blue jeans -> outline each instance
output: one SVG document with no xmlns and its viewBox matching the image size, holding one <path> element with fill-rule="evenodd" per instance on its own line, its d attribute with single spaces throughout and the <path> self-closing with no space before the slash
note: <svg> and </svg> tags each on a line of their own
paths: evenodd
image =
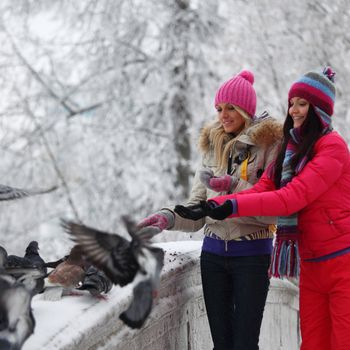
<svg viewBox="0 0 350 350">
<path fill-rule="evenodd" d="M 270 255 L 245 256 L 237 257 L 225 257 L 201 251 L 201 274 L 204 298 L 211 334 L 214 345 L 214 350 L 258 350 L 259 337 L 264 308 L 269 286 L 268 268 L 270 263 Z"/>
</svg>

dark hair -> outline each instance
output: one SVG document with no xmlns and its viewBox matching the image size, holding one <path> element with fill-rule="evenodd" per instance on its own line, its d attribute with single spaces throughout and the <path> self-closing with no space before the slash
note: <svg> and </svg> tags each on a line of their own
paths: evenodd
<svg viewBox="0 0 350 350">
<path fill-rule="evenodd" d="M 313 149 L 316 142 L 322 135 L 323 130 L 323 126 L 318 116 L 315 111 L 311 103 L 308 112 L 307 117 L 302 125 L 302 142 L 298 146 L 297 150 L 291 161 L 291 167 L 293 171 L 293 175 L 296 167 L 300 160 L 306 156 L 307 160 L 311 160 L 313 156 Z M 288 142 L 291 138 L 290 131 L 293 127 L 293 120 L 288 112 L 283 128 L 283 140 L 280 151 L 277 157 L 275 162 L 273 174 L 273 178 L 276 188 L 280 188 L 280 183 L 282 171 L 282 167 Z"/>
</svg>

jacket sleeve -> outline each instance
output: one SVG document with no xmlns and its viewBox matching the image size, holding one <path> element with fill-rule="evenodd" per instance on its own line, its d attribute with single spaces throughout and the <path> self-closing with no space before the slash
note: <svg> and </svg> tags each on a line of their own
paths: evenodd
<svg viewBox="0 0 350 350">
<path fill-rule="evenodd" d="M 349 152 L 346 143 L 335 133 L 331 133 L 319 139 L 315 146 L 315 156 L 305 166 L 300 173 L 296 176 L 284 187 L 278 190 L 265 192 L 248 193 L 236 196 L 238 204 L 238 216 L 243 216 L 260 215 L 287 216 L 297 212 L 304 208 L 315 200 L 324 193 L 340 178 L 344 166 L 349 158 Z M 225 198 L 229 199 L 230 195 Z"/>
<path fill-rule="evenodd" d="M 174 214 L 175 218 L 174 226 L 170 230 L 182 231 L 189 232 L 195 232 L 199 230 L 204 226 L 205 222 L 205 218 L 195 221 L 183 218 L 177 214 L 170 208 L 163 208 L 169 210 Z M 199 167 L 195 174 L 191 191 L 190 196 L 188 200 L 185 205 L 187 206 L 197 204 L 201 201 L 207 200 L 207 192 L 206 188 L 199 179 Z"/>
<path fill-rule="evenodd" d="M 238 193 L 236 193 L 210 198 L 210 200 L 220 205 L 224 203 L 226 200 L 231 199 L 237 198 L 240 196 L 247 194 L 251 194 L 265 192 L 271 191 L 275 190 L 275 186 L 273 181 L 269 177 L 267 174 L 268 171 L 265 171 L 259 181 L 254 185 L 248 189 L 242 191 Z"/>
</svg>

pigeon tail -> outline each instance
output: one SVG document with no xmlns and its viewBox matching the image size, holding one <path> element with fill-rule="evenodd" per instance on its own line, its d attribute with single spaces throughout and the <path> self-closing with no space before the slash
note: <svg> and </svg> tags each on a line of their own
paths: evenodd
<svg viewBox="0 0 350 350">
<path fill-rule="evenodd" d="M 145 280 L 136 285 L 133 290 L 133 299 L 127 310 L 121 313 L 119 317 L 123 322 L 131 328 L 136 328 L 138 329 L 142 327 L 144 323 L 151 311 L 153 302 L 153 295 L 152 282 L 149 280 Z"/>
</svg>

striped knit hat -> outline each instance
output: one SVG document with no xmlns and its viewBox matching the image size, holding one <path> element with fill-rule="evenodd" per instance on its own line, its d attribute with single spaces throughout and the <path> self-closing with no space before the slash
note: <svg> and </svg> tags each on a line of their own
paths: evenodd
<svg viewBox="0 0 350 350">
<path fill-rule="evenodd" d="M 215 99 L 215 107 L 220 103 L 228 103 L 239 107 L 251 117 L 254 117 L 256 109 L 256 93 L 253 87 L 254 79 L 253 73 L 247 70 L 244 70 L 229 80 L 222 84 L 216 94 Z"/>
<path fill-rule="evenodd" d="M 329 67 L 325 67 L 322 73 L 314 71 L 309 72 L 305 74 L 293 83 L 289 91 L 288 98 L 289 104 L 291 98 L 296 97 L 304 98 L 305 99 L 314 106 L 316 112 L 320 117 L 324 125 L 331 125 L 331 117 L 333 113 L 336 91 L 334 83 L 335 72 Z"/>
</svg>

